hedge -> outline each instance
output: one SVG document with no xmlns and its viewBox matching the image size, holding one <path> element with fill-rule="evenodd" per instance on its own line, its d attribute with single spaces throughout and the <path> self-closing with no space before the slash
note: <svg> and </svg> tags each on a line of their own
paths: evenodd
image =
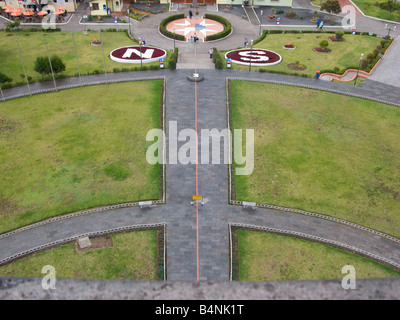
<svg viewBox="0 0 400 320">
<path fill-rule="evenodd" d="M 160 32 L 167 37 L 170 38 L 182 41 L 185 41 L 185 37 L 182 35 L 171 32 L 166 29 L 167 24 L 175 20 L 182 19 L 186 16 L 182 13 L 180 14 L 172 15 L 168 17 L 161 21 L 160 26 Z"/>
<path fill-rule="evenodd" d="M 220 16 L 211 14 L 205 14 L 205 18 L 219 22 L 224 26 L 224 30 L 218 33 L 211 35 L 207 36 L 205 39 L 205 41 L 210 41 L 219 39 L 223 38 L 227 36 L 231 33 L 232 29 L 231 23 L 226 19 Z"/>
<path fill-rule="evenodd" d="M 178 48 L 175 48 L 175 50 L 172 54 L 169 60 L 169 69 L 171 70 L 175 70 L 176 68 L 178 57 Z"/>
</svg>

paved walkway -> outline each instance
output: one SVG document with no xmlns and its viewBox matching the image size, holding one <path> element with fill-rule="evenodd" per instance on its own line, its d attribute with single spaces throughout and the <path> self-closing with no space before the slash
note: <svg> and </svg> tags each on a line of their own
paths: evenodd
<svg viewBox="0 0 400 320">
<path fill-rule="evenodd" d="M 400 36 L 398 36 L 393 44 L 387 53 L 382 58 L 378 66 L 369 77 L 370 80 L 372 80 L 383 83 L 400 88 L 400 64 L 399 60 L 400 52 Z"/>
</svg>

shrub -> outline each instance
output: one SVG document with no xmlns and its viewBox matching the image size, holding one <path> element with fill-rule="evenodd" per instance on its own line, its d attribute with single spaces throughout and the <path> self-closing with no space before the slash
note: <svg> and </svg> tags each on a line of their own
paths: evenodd
<svg viewBox="0 0 400 320">
<path fill-rule="evenodd" d="M 339 40 L 343 39 L 344 32 L 340 30 L 339 30 L 335 32 L 336 39 Z"/>
<path fill-rule="evenodd" d="M 0 72 L 0 84 L 3 84 L 8 82 L 12 82 L 12 78 L 11 78 L 4 74 Z"/>
<path fill-rule="evenodd" d="M 217 58 L 219 59 L 216 59 L 215 64 L 215 68 L 218 69 L 223 69 L 223 62 L 221 58 Z"/>
<path fill-rule="evenodd" d="M 369 64 L 367 60 L 363 60 L 361 64 L 361 69 L 365 69 L 368 65 Z"/>
<path fill-rule="evenodd" d="M 297 16 L 297 15 L 294 11 L 290 10 L 286 13 L 286 17 L 291 18 L 293 18 Z"/>
<path fill-rule="evenodd" d="M 328 48 L 329 44 L 330 43 L 326 40 L 322 40 L 319 44 L 322 49 L 323 47 L 324 51 Z"/>
<path fill-rule="evenodd" d="M 176 68 L 176 66 L 178 58 L 178 48 L 175 48 L 175 50 L 172 54 L 169 60 L 169 64 L 168 66 L 170 70 L 175 70 Z"/>
<path fill-rule="evenodd" d="M 220 32 L 206 37 L 205 40 L 206 41 L 210 41 L 223 38 L 227 36 L 231 33 L 232 29 L 231 24 L 228 20 L 220 16 L 211 14 L 205 14 L 205 18 L 219 22 L 224 26 L 224 30 Z"/>
<path fill-rule="evenodd" d="M 327 0 L 321 5 L 320 10 L 322 11 L 324 10 L 328 12 L 329 13 L 339 14 L 342 10 L 340 4 L 338 0 Z"/>
<path fill-rule="evenodd" d="M 166 29 L 167 24 L 171 22 L 172 21 L 184 18 L 185 17 L 184 13 L 179 14 L 173 15 L 172 15 L 168 17 L 161 21 L 160 26 L 160 32 L 164 35 L 169 38 L 174 38 L 177 40 L 184 41 L 185 39 L 186 38 L 182 35 L 171 32 Z"/>
<path fill-rule="evenodd" d="M 222 60 L 218 51 L 214 46 L 213 51 L 213 61 L 215 65 L 215 68 L 218 69 L 223 69 L 223 60 Z"/>
</svg>

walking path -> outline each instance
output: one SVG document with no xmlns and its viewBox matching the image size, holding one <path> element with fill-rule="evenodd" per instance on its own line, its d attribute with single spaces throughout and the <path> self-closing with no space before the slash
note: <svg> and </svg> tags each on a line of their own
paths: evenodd
<svg viewBox="0 0 400 320">
<path fill-rule="evenodd" d="M 387 53 L 382 58 L 378 66 L 374 71 L 369 78 L 371 80 L 383 83 L 400 88 L 400 65 L 399 61 L 400 51 L 400 36 L 397 36 L 396 40 Z"/>
<path fill-rule="evenodd" d="M 228 165 L 220 164 L 198 165 L 198 193 L 204 196 L 205 204 L 198 209 L 198 230 L 197 225 L 196 207 L 190 205 L 192 195 L 196 194 L 196 165 L 168 164 L 166 174 L 167 187 L 166 192 L 166 204 L 148 209 L 141 209 L 137 207 L 116 209 L 71 218 L 14 234 L 0 239 L 0 260 L 10 256 L 54 241 L 95 231 L 99 231 L 122 226 L 161 223 L 167 223 L 167 272 L 168 280 L 181 280 L 196 281 L 198 268 L 200 281 L 229 281 L 229 238 L 228 227 L 229 223 L 239 223 L 295 231 L 336 241 L 372 253 L 400 264 L 400 243 L 388 239 L 369 232 L 327 220 L 285 211 L 259 208 L 252 211 L 228 204 Z M 165 77 L 167 83 L 166 102 L 167 106 L 166 115 L 167 133 L 172 120 L 177 122 L 178 130 L 197 127 L 198 133 L 202 129 L 223 129 L 227 126 L 226 103 L 226 79 L 230 77 L 250 80 L 283 82 L 287 84 L 311 86 L 327 90 L 335 89 L 345 94 L 358 94 L 395 103 L 400 102 L 400 91 L 382 81 L 365 80 L 360 87 L 356 87 L 304 78 L 273 74 L 244 72 L 229 70 L 219 71 L 200 68 L 205 80 L 196 84 L 187 80 L 189 70 L 168 70 L 106 74 L 107 80 Z M 244 37 L 257 39 L 258 27 L 238 17 L 219 12 L 219 14 L 228 18 L 234 27 L 234 33 L 224 40 L 212 44 L 220 50 L 242 46 Z M 169 13 L 165 13 L 146 19 L 141 23 L 133 23 L 133 32 L 135 37 L 144 36 L 149 43 L 168 49 L 172 48 L 173 40 L 165 38 L 155 31 L 160 23 Z M 188 57 L 193 54 L 194 45 L 176 42 L 181 52 Z M 4 90 L 5 97 L 27 92 L 26 86 Z M 81 77 L 84 83 L 104 81 L 104 74 Z M 52 82 L 46 83 L 35 83 L 30 86 L 32 91 L 52 88 Z M 58 86 L 66 86 L 79 83 L 77 78 L 57 80 Z M 205 43 L 198 43 L 198 54 L 207 54 L 210 45 Z M 68 26 L 62 28 L 82 28 L 82 26 Z M 197 118 L 195 114 L 195 102 L 197 102 Z M 224 150 L 221 144 L 221 158 Z M 197 248 L 197 234 L 199 235 Z"/>
</svg>

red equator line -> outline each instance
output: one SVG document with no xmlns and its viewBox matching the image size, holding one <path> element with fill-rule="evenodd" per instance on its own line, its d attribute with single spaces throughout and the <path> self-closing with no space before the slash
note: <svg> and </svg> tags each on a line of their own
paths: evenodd
<svg viewBox="0 0 400 320">
<path fill-rule="evenodd" d="M 197 124 L 197 78 L 195 78 L 195 121 L 196 143 L 196 196 L 198 196 L 198 144 L 197 135 L 198 131 Z M 196 236 L 197 258 L 197 282 L 199 282 L 199 209 L 198 200 L 196 200 Z M 195 74 L 197 73 L 196 54 L 196 42 L 194 45 L 194 58 L 195 70 Z"/>
</svg>

